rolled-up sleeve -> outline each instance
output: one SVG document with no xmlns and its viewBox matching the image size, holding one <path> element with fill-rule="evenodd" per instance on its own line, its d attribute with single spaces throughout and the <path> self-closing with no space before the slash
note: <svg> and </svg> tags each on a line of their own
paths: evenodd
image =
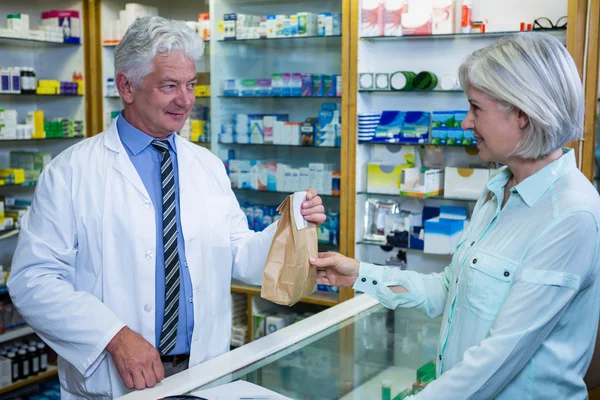
<svg viewBox="0 0 600 400">
<path fill-rule="evenodd" d="M 421 274 L 414 271 L 404 271 L 397 268 L 381 266 L 367 263 L 360 263 L 359 276 L 352 289 L 369 294 L 386 307 L 392 309 L 399 307 L 418 309 L 430 317 L 433 318 L 443 314 L 452 273 L 451 266 L 446 267 L 443 272 L 434 274 Z M 407 289 L 408 293 L 395 293 L 389 288 L 394 286 L 402 286 Z"/>
</svg>

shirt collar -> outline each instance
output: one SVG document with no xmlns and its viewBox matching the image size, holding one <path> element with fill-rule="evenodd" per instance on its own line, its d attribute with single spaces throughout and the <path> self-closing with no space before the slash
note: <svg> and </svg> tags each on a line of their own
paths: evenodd
<svg viewBox="0 0 600 400">
<path fill-rule="evenodd" d="M 576 169 L 577 169 L 574 151 L 571 149 L 563 149 L 564 154 L 557 160 L 549 164 L 514 187 L 514 189 L 528 206 L 532 207 L 553 184 L 564 175 Z M 487 186 L 488 190 L 496 195 L 497 198 L 503 198 L 503 191 L 505 186 L 512 177 L 512 174 L 507 167 L 503 167 L 499 172 L 488 181 Z"/>
<path fill-rule="evenodd" d="M 122 111 L 117 120 L 117 130 L 124 145 L 130 150 L 133 155 L 137 155 L 149 146 L 155 138 L 136 128 L 129 123 L 124 117 Z M 176 153 L 175 138 L 175 134 L 171 134 L 165 139 L 170 145 L 172 150 Z"/>
</svg>

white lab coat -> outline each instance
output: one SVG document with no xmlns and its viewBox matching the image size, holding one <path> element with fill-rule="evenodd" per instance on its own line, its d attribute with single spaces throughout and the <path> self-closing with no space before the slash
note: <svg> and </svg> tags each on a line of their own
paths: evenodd
<svg viewBox="0 0 600 400">
<path fill-rule="evenodd" d="M 45 168 L 39 180 L 31 210 L 24 216 L 8 286 L 13 302 L 26 321 L 59 355 L 59 372 L 63 399 L 106 399 L 118 397 L 128 392 L 104 347 L 125 324 L 154 345 L 155 339 L 155 263 L 156 245 L 155 212 L 149 196 L 119 137 L 115 120 L 107 131 L 67 149 Z M 259 235 L 248 230 L 247 220 L 230 188 L 230 183 L 222 162 L 207 150 L 177 136 L 176 140 L 179 176 L 181 221 L 193 291 L 194 329 L 191 345 L 190 366 L 195 365 L 228 351 L 230 341 L 231 321 L 230 281 L 232 277 L 254 284 L 261 284 L 264 265 L 275 230 L 275 223 Z"/>
</svg>

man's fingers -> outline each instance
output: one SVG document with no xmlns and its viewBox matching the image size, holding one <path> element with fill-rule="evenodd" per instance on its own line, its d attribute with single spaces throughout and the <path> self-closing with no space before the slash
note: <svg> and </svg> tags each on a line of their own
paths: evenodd
<svg viewBox="0 0 600 400">
<path fill-rule="evenodd" d="M 306 199 L 309 200 L 310 200 L 317 196 L 317 194 L 315 190 L 313 189 L 308 189 L 307 192 Z"/>
<path fill-rule="evenodd" d="M 146 387 L 150 388 L 155 386 L 157 382 L 157 377 L 156 379 L 155 373 L 152 366 L 148 366 L 150 367 L 146 370 L 142 371 L 142 374 L 144 378 Z"/>
<path fill-rule="evenodd" d="M 164 378 L 164 368 L 162 363 L 159 358 L 158 362 L 155 360 L 152 365 L 153 370 L 156 378 L 156 381 L 159 382 L 163 380 Z"/>
<path fill-rule="evenodd" d="M 134 389 L 135 388 L 133 378 L 131 374 L 126 368 L 122 367 L 123 368 L 118 368 L 119 374 L 120 374 L 124 384 L 125 384 L 126 388 L 130 389 Z"/>
<path fill-rule="evenodd" d="M 146 383 L 144 378 L 140 370 L 137 371 L 132 371 L 133 379 L 134 386 L 136 390 L 141 390 L 146 388 Z"/>
</svg>

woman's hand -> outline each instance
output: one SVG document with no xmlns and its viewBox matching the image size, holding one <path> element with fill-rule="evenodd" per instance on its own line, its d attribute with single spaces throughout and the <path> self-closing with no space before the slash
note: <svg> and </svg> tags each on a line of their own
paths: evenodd
<svg viewBox="0 0 600 400">
<path fill-rule="evenodd" d="M 344 256 L 338 253 L 330 252 L 326 252 L 324 253 L 319 253 L 318 259 L 310 258 L 310 263 L 317 268 L 317 284 L 322 284 L 335 286 L 352 287 L 357 279 L 359 271 L 359 262 L 353 259 Z"/>
</svg>

